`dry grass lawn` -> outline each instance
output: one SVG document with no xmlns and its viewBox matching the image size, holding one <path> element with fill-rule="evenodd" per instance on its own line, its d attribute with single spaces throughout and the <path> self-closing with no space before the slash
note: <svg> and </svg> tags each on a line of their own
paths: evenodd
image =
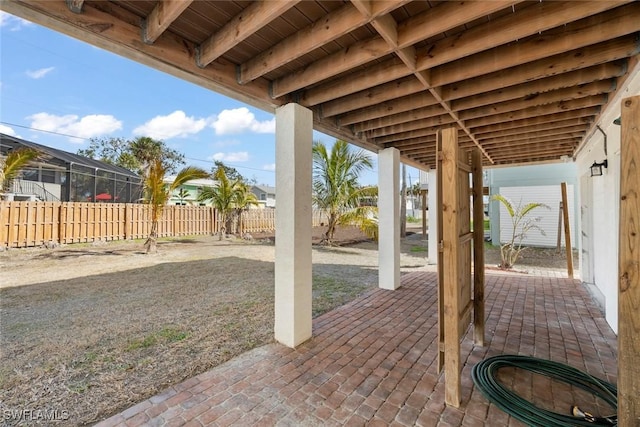
<svg viewBox="0 0 640 427">
<path fill-rule="evenodd" d="M 99 245 L 70 245 L 53 249 L 12 250 L 0 254 L 2 277 L 0 284 L 1 355 L 0 374 L 0 410 L 47 410 L 68 411 L 70 417 L 63 425 L 87 425 L 103 419 L 161 391 L 167 387 L 202 372 L 252 348 L 271 342 L 273 338 L 274 268 L 274 247 L 270 240 L 218 242 L 216 237 L 161 241 L 158 255 L 144 255 L 141 242 L 115 242 Z M 314 249 L 314 314 L 318 315 L 348 301 L 377 283 L 377 248 L 372 242 L 346 247 Z M 411 269 L 424 265 L 426 252 L 405 255 L 405 264 Z M 352 241 L 354 233 L 344 231 L 344 238 Z"/>
</svg>

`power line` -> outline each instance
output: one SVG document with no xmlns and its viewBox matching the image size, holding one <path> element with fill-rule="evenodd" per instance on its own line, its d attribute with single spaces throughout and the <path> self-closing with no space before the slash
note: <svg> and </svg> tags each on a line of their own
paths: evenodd
<svg viewBox="0 0 640 427">
<path fill-rule="evenodd" d="M 35 131 L 46 133 L 73 138 L 86 140 L 90 141 L 90 138 L 76 136 L 58 132 L 45 130 L 31 127 L 12 123 L 1 121 L 0 120 L 0 124 L 4 124 L 10 126 L 22 128 Z"/>
</svg>

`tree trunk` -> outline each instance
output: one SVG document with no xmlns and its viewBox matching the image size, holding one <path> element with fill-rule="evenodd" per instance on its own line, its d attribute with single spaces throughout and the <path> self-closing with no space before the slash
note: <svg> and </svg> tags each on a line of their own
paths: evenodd
<svg viewBox="0 0 640 427">
<path fill-rule="evenodd" d="M 331 244 L 332 241 L 334 236 L 337 220 L 337 215 L 334 213 L 330 213 L 328 220 L 328 223 L 326 232 L 325 232 L 322 240 L 321 243 Z"/>
<path fill-rule="evenodd" d="M 223 235 L 226 234 L 226 220 L 227 222 L 226 214 L 223 214 L 221 211 L 220 218 L 220 223 L 219 238 L 220 242 L 223 238 Z"/>
<path fill-rule="evenodd" d="M 158 222 L 153 220 L 152 224 L 151 231 L 144 245 L 147 254 L 152 253 L 157 253 L 157 234 Z"/>
</svg>

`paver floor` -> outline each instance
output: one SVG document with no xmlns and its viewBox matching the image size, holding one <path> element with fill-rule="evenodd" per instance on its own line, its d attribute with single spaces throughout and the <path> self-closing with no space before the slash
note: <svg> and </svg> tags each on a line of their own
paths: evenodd
<svg viewBox="0 0 640 427">
<path fill-rule="evenodd" d="M 523 425 L 487 401 L 473 385 L 470 375 L 471 368 L 486 357 L 502 354 L 529 355 L 564 363 L 614 383 L 617 370 L 616 337 L 580 281 L 553 276 L 488 274 L 486 289 L 486 342 L 484 347 L 474 346 L 471 331 L 461 343 L 462 377 L 462 401 L 459 409 L 444 404 L 444 376 L 437 373 L 438 328 L 437 323 L 437 276 L 432 271 L 404 275 L 401 288 L 394 291 L 376 289 L 341 307 L 314 320 L 314 337 L 295 350 L 276 344 L 258 348 L 209 371 L 166 390 L 162 393 L 102 422 L 99 426 L 177 426 L 229 426 L 329 426 L 333 425 L 368 426 L 519 426 Z M 501 373 L 501 379 L 524 397 L 558 412 L 565 411 L 574 403 L 598 408 L 597 402 L 566 385 L 535 375 L 514 371 Z"/>
</svg>

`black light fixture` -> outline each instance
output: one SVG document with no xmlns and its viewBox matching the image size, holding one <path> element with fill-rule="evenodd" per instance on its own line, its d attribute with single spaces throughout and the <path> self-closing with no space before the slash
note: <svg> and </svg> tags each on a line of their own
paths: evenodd
<svg viewBox="0 0 640 427">
<path fill-rule="evenodd" d="M 603 135 L 604 139 L 604 150 L 605 158 L 603 162 L 599 163 L 595 161 L 590 168 L 590 177 L 599 176 L 603 176 L 603 167 L 608 169 L 607 150 L 607 136 L 605 132 L 601 128 L 598 124 L 596 127 Z"/>
<path fill-rule="evenodd" d="M 596 176 L 602 176 L 603 174 L 603 167 L 606 168 L 608 167 L 608 161 L 606 158 L 602 163 L 594 162 L 590 168 L 591 176 L 591 177 Z"/>
</svg>

